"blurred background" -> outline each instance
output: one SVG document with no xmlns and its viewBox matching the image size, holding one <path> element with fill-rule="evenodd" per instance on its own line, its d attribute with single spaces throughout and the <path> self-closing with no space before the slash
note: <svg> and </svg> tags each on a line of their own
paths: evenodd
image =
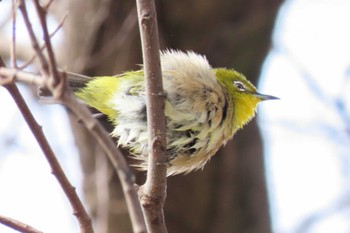
<svg viewBox="0 0 350 233">
<path fill-rule="evenodd" d="M 168 178 L 168 191 L 165 209 L 165 216 L 169 232 L 176 232 L 303 233 L 350 233 L 350 181 L 349 177 L 350 113 L 350 42 L 350 2 L 346 0 L 272 0 L 256 1 L 222 0 L 212 1 L 206 0 L 178 1 L 157 1 L 159 31 L 162 49 L 169 48 L 194 51 L 205 55 L 214 67 L 232 67 L 243 73 L 258 86 L 262 93 L 278 96 L 282 100 L 263 103 L 258 110 L 258 117 L 235 136 L 210 162 L 203 170 L 184 176 L 180 175 Z M 67 14 L 63 28 L 52 37 L 60 68 L 88 75 L 111 75 L 132 69 L 138 69 L 142 61 L 135 5 L 135 1 L 99 0 L 54 1 L 50 7 L 49 24 L 51 31 L 55 30 L 63 17 Z M 0 214 L 21 220 L 45 232 L 78 232 L 78 227 L 66 198 L 54 178 L 36 142 L 5 88 L 0 88 L 0 139 Z M 38 103 L 35 87 L 19 84 L 20 88 L 32 111 L 41 125 L 69 178 L 77 188 L 93 219 L 96 232 L 132 232 L 126 206 L 114 171 L 100 149 L 81 124 L 60 105 L 45 105 Z M 0 6 L 0 52 L 4 59 L 9 61 L 11 38 L 11 1 L 1 1 Z M 16 30 L 18 63 L 31 59 L 33 53 L 19 11 Z M 30 1 L 26 1 L 38 38 L 42 38 L 36 14 Z M 137 174 L 138 183 L 142 184 L 145 174 Z M 0 232 L 15 232 L 8 228 L 0 226 Z M 36 72 L 35 63 L 29 69 Z"/>
</svg>

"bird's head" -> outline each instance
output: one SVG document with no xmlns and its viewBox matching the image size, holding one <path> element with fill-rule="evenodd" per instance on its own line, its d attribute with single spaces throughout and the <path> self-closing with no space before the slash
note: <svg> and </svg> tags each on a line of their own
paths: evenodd
<svg viewBox="0 0 350 233">
<path fill-rule="evenodd" d="M 233 115 L 233 126 L 237 129 L 241 128 L 255 116 L 256 107 L 258 103 L 265 100 L 269 100 L 278 99 L 277 97 L 262 94 L 258 93 L 256 87 L 252 83 L 248 81 L 244 75 L 234 70 L 230 69 L 218 68 L 220 69 L 215 69 L 216 78 L 221 85 L 228 96 L 228 98 L 231 103 L 234 112 Z"/>
</svg>

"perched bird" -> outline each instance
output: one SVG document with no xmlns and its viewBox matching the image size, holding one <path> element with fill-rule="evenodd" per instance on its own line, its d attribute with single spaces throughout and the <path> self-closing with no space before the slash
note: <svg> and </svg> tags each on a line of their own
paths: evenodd
<svg viewBox="0 0 350 233">
<path fill-rule="evenodd" d="M 182 173 L 187 173 L 202 168 L 217 151 L 223 145 L 231 138 L 237 130 L 241 128 L 254 117 L 257 105 L 260 101 L 278 98 L 258 93 L 256 88 L 240 73 L 232 69 L 218 68 L 212 68 L 205 57 L 190 51 L 184 52 L 173 50 L 161 51 L 161 63 L 163 84 L 165 93 L 165 111 L 167 131 L 166 136 L 167 146 L 166 150 L 167 162 L 167 176 Z M 83 87 L 75 92 L 76 96 L 92 107 L 105 114 L 114 126 L 111 135 L 117 138 L 118 145 L 128 148 L 138 161 L 140 159 L 139 169 L 147 170 L 148 146 L 148 138 L 144 70 L 136 71 L 131 71 L 115 76 L 104 76 L 87 79 Z"/>
</svg>

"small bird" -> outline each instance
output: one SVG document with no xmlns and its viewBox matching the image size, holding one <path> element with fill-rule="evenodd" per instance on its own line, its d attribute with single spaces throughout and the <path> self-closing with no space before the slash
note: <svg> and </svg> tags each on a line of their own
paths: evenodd
<svg viewBox="0 0 350 233">
<path fill-rule="evenodd" d="M 161 53 L 162 80 L 165 93 L 166 139 L 167 172 L 167 176 L 183 173 L 188 173 L 202 168 L 217 151 L 223 145 L 241 128 L 254 117 L 257 105 L 260 101 L 278 99 L 273 96 L 260 94 L 251 82 L 247 80 L 244 75 L 232 69 L 218 68 L 212 68 L 205 57 L 192 51 L 184 52 L 176 50 L 166 50 Z M 111 135 L 117 138 L 117 144 L 128 149 L 140 163 L 136 166 L 143 170 L 147 170 L 148 146 L 148 137 L 144 72 L 142 69 L 137 71 L 131 71 L 115 76 L 103 76 L 86 79 L 83 87 L 75 91 L 75 95 L 88 105 L 106 115 L 114 127 Z"/>
</svg>

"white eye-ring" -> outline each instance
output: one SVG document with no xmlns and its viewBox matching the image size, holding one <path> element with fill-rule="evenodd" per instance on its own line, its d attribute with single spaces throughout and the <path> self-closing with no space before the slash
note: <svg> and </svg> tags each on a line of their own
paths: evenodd
<svg viewBox="0 0 350 233">
<path fill-rule="evenodd" d="M 234 81 L 233 83 L 239 91 L 246 91 L 246 89 L 243 83 L 239 81 Z"/>
</svg>

